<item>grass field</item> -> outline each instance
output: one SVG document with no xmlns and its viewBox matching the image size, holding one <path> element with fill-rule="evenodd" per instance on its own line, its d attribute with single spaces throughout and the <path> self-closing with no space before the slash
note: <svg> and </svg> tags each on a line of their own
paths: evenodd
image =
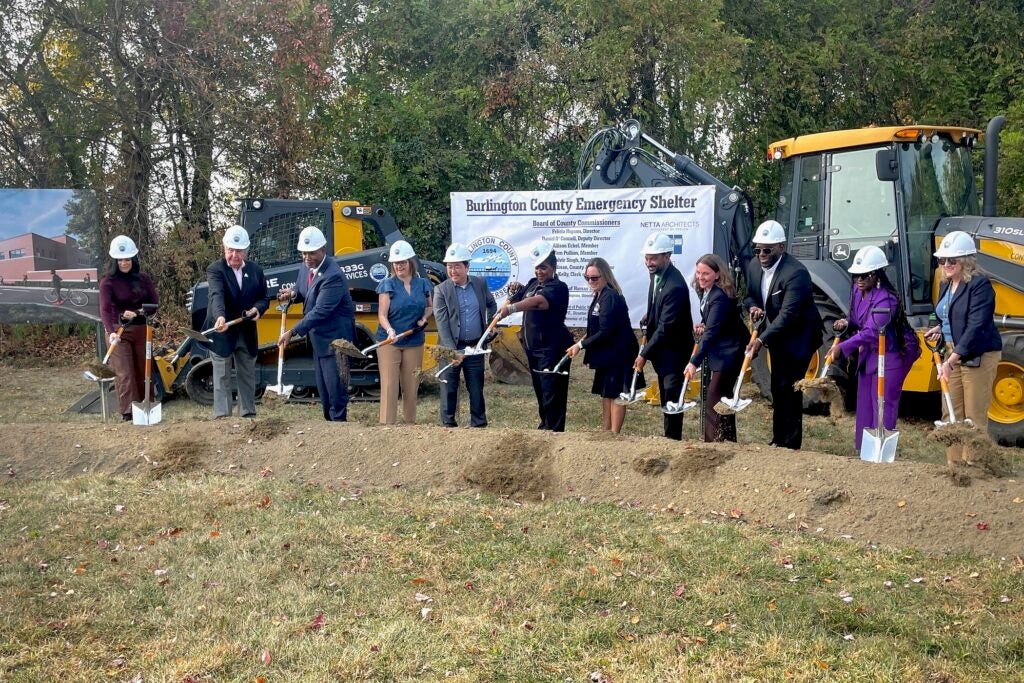
<svg viewBox="0 0 1024 683">
<path fill-rule="evenodd" d="M 368 493 L 251 474 L 226 478 L 199 471 L 163 477 L 90 477 L 53 481 L 3 480 L 0 500 L 0 681 L 592 681 L 862 681 L 1024 681 L 1024 561 L 1019 557 L 931 556 L 771 530 L 728 517 L 717 521 L 571 500 L 528 504 L 482 495 L 433 496 L 401 490 Z M 0 422 L 97 421 L 97 416 L 63 416 L 58 407 L 86 386 L 71 369 L 59 370 L 41 391 L 38 370 L 5 369 L 0 390 Z M 492 426 L 528 426 L 536 407 L 527 387 L 488 386 Z M 850 456 L 852 418 L 807 417 L 808 447 Z M 573 384 L 571 428 L 595 430 L 599 413 L 582 377 Z M 917 424 L 906 424 L 900 456 L 941 463 L 942 456 Z M 741 442 L 767 442 L 769 408 L 758 402 L 741 416 Z M 630 409 L 626 432 L 657 435 L 661 413 L 640 407 Z M 165 420 L 207 417 L 207 409 L 176 400 L 166 405 Z M 436 392 L 424 391 L 419 421 L 435 420 Z M 316 418 L 319 407 L 286 406 L 284 416 L 295 420 Z M 373 424 L 376 404 L 356 404 L 352 419 Z"/>
</svg>

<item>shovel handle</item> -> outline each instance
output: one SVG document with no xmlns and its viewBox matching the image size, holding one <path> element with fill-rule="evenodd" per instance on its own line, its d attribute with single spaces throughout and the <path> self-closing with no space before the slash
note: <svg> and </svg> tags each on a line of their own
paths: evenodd
<svg viewBox="0 0 1024 683">
<path fill-rule="evenodd" d="M 125 325 L 121 324 L 118 328 L 116 332 L 117 338 L 113 343 L 109 345 L 108 349 L 103 358 L 102 362 L 103 366 L 107 364 L 114 350 L 120 341 L 120 337 L 124 330 Z"/>
<path fill-rule="evenodd" d="M 823 366 L 819 376 L 821 378 L 825 377 L 828 370 L 834 359 L 833 355 L 840 342 L 840 335 L 837 334 L 834 338 L 829 350 L 825 356 Z"/>
</svg>

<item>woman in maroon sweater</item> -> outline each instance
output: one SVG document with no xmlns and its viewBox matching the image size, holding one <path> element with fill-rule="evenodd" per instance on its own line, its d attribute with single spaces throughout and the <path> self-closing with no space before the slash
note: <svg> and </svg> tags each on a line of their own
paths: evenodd
<svg viewBox="0 0 1024 683">
<path fill-rule="evenodd" d="M 111 259 L 107 274 L 100 282 L 100 307 L 101 317 L 108 339 L 108 344 L 118 343 L 110 359 L 114 369 L 119 411 L 126 422 L 132 419 L 132 402 L 144 400 L 145 351 L 146 339 L 145 325 L 146 319 L 141 310 L 145 304 L 151 315 L 155 313 L 158 302 L 158 295 L 150 277 L 140 271 L 137 245 L 126 235 L 119 235 L 112 240 L 109 251 Z M 123 324 L 123 330 L 118 337 L 118 330 Z"/>
</svg>

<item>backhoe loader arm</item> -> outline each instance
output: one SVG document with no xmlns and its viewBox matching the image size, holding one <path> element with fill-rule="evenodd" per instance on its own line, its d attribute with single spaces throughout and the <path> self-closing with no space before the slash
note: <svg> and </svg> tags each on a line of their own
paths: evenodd
<svg viewBox="0 0 1024 683">
<path fill-rule="evenodd" d="M 599 189 L 620 188 L 632 185 L 651 187 L 690 185 L 711 185 L 716 192 L 714 251 L 735 268 L 742 269 L 752 256 L 750 241 L 753 230 L 753 206 L 748 196 L 739 187 L 732 187 L 708 172 L 686 155 L 673 152 L 656 140 L 644 134 L 637 120 L 630 120 L 619 126 L 601 129 L 592 135 L 585 145 L 578 169 L 578 188 L 583 189 Z M 657 154 L 644 147 L 644 142 L 672 161 L 671 165 Z"/>
</svg>

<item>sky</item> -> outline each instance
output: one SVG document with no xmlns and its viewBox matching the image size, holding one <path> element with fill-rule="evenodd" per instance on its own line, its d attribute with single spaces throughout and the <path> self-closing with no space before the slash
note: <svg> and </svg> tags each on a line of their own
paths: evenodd
<svg viewBox="0 0 1024 683">
<path fill-rule="evenodd" d="M 0 240 L 29 232 L 33 232 L 48 237 L 64 235 L 68 217 L 64 210 L 64 205 L 72 196 L 72 191 L 64 189 L 20 189 L 0 188 Z"/>
</svg>

